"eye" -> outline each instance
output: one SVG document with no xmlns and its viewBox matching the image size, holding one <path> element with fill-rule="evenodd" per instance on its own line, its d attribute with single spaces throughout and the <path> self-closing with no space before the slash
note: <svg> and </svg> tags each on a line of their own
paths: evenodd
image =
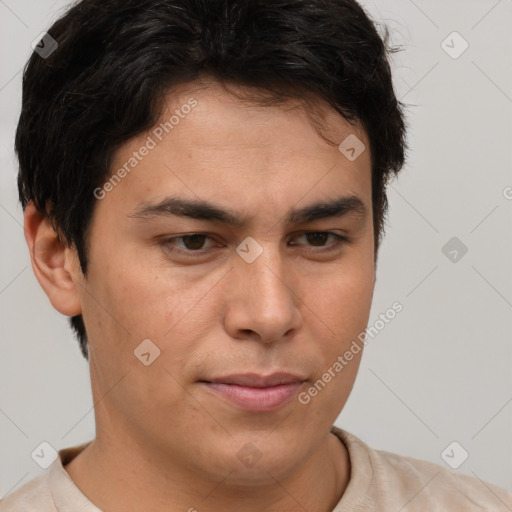
<svg viewBox="0 0 512 512">
<path fill-rule="evenodd" d="M 172 247 L 170 249 L 179 253 L 184 253 L 182 254 L 190 253 L 201 254 L 205 252 L 204 244 L 206 239 L 214 240 L 212 238 L 204 234 L 198 233 L 194 233 L 165 239 L 163 242 L 163 245 L 168 246 L 176 246 L 178 241 L 182 241 L 182 245 L 177 247 L 176 249 Z"/>
<path fill-rule="evenodd" d="M 167 238 L 162 241 L 161 245 L 165 246 L 170 252 L 187 257 L 201 256 L 206 254 L 217 245 L 215 241 L 212 237 L 202 233 L 193 233 Z M 321 249 L 316 252 L 325 252 L 338 249 L 340 246 L 350 241 L 345 237 L 333 232 L 311 231 L 302 233 L 294 238 L 296 239 L 304 237 L 311 247 Z M 326 244 L 330 236 L 334 240 L 330 244 Z M 204 244 L 209 240 L 211 243 L 209 247 Z M 305 244 L 298 244 L 291 242 L 292 246 Z"/>
<path fill-rule="evenodd" d="M 347 238 L 336 233 L 331 232 L 313 231 L 305 232 L 298 236 L 297 238 L 305 237 L 306 240 L 311 243 L 312 247 L 326 248 L 329 250 L 337 248 L 344 243 L 348 242 Z M 333 237 L 335 241 L 330 244 L 325 244 L 329 237 Z"/>
</svg>

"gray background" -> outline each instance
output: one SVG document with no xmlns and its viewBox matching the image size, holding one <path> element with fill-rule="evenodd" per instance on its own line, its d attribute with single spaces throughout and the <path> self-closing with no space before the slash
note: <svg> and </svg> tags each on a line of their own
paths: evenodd
<svg viewBox="0 0 512 512">
<path fill-rule="evenodd" d="M 397 300 L 404 309 L 368 343 L 354 391 L 336 424 L 356 434 L 373 447 L 446 465 L 440 454 L 454 440 L 470 453 L 468 459 L 455 470 L 493 483 L 512 491 L 512 335 L 512 199 L 511 151 L 512 139 L 512 32 L 512 0 L 375 1 L 362 2 L 375 19 L 387 24 L 394 31 L 393 43 L 405 45 L 405 50 L 393 57 L 395 85 L 398 97 L 408 104 L 410 155 L 406 166 L 389 188 L 389 226 L 381 251 L 370 325 Z M 31 459 L 31 452 L 44 440 L 58 449 L 87 441 L 94 436 L 93 408 L 87 367 L 64 317 L 54 310 L 33 275 L 22 228 L 22 211 L 17 202 L 16 176 L 17 167 L 13 151 L 13 137 L 21 100 L 21 70 L 31 51 L 30 43 L 54 21 L 68 2 L 43 0 L 0 0 L 0 25 L 2 61 L 0 80 L 1 121 L 0 154 L 0 322 L 2 355 L 0 365 L 0 497 L 44 471 Z M 455 30 L 470 44 L 468 50 L 454 60 L 440 45 Z M 469 249 L 464 256 L 453 263 L 441 249 L 454 236 Z M 448 41 L 456 51 L 460 43 Z"/>
</svg>

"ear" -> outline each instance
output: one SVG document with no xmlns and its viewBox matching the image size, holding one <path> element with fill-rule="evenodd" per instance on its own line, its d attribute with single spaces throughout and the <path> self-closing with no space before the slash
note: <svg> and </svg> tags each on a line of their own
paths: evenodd
<svg viewBox="0 0 512 512">
<path fill-rule="evenodd" d="M 52 225 L 43 214 L 39 212 L 32 201 L 27 204 L 24 214 L 24 226 L 25 238 L 28 245 L 33 271 L 39 283 L 45 292 L 54 308 L 64 315 L 71 316 L 81 314 L 81 305 L 79 297 L 80 282 L 83 278 L 75 251 L 68 248 L 60 241 Z"/>
</svg>

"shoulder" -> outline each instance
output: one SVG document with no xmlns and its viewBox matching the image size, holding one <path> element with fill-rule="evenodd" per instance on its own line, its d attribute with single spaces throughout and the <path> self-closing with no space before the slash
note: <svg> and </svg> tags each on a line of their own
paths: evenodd
<svg viewBox="0 0 512 512">
<path fill-rule="evenodd" d="M 61 506 L 57 507 L 55 491 L 59 497 L 66 500 L 71 496 L 75 500 L 80 499 L 79 495 L 80 493 L 65 471 L 64 466 L 69 462 L 88 446 L 91 442 L 87 442 L 80 445 L 61 449 L 58 452 L 58 456 L 44 473 L 36 477 L 3 498 L 0 502 L 0 512 L 56 512 Z"/>
<path fill-rule="evenodd" d="M 393 480 L 401 486 L 403 491 L 415 489 L 415 493 L 411 495 L 411 504 L 417 495 L 423 494 L 424 501 L 440 504 L 441 503 L 449 509 L 462 506 L 465 511 L 512 511 L 512 494 L 490 483 L 473 476 L 454 472 L 440 465 L 427 461 L 403 456 L 385 451 L 375 450 L 375 458 L 379 460 L 381 468 L 392 476 Z"/>
<path fill-rule="evenodd" d="M 512 494 L 497 486 L 473 476 L 457 473 L 433 462 L 400 455 L 382 450 L 372 449 L 356 436 L 341 430 L 340 435 L 350 451 L 359 453 L 359 461 L 364 457 L 373 469 L 373 484 L 376 496 L 390 506 L 401 503 L 404 512 L 431 510 L 463 510 L 467 512 L 487 511 L 492 512 L 510 512 L 512 508 Z"/>
<path fill-rule="evenodd" d="M 48 482 L 48 472 L 36 477 L 5 497 L 0 502 L 0 512 L 56 512 L 52 496 L 49 489 Z"/>
</svg>

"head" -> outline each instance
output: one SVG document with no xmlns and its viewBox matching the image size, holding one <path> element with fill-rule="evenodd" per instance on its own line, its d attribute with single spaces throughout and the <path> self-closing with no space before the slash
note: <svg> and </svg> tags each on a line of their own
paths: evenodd
<svg viewBox="0 0 512 512">
<path fill-rule="evenodd" d="M 178 457 L 197 471 L 204 471 L 205 452 L 221 469 L 231 468 L 234 447 L 255 439 L 270 469 L 279 467 L 284 457 L 297 462 L 308 457 L 321 437 L 315 432 L 328 430 L 347 401 L 357 373 L 362 350 L 307 404 L 295 398 L 273 411 L 247 411 L 218 396 L 205 384 L 234 373 L 289 373 L 302 380 L 300 391 L 310 388 L 343 355 L 366 327 L 372 300 L 378 249 L 384 233 L 387 206 L 386 184 L 403 166 L 406 146 L 403 110 L 392 89 L 387 31 L 382 39 L 369 17 L 354 0 L 271 1 L 203 0 L 85 0 L 76 4 L 47 31 L 59 46 L 47 58 L 33 53 L 24 72 L 22 110 L 15 138 L 20 167 L 18 183 L 35 274 L 56 309 L 70 318 L 84 356 L 90 360 L 93 391 L 100 397 L 108 393 L 95 412 L 104 427 L 121 428 Z M 293 439 L 293 451 L 282 448 L 283 439 Z"/>
</svg>

